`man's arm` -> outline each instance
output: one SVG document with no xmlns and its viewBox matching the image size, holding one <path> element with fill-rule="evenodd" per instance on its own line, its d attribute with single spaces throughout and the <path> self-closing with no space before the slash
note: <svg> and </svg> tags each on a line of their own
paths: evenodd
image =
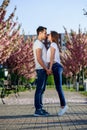
<svg viewBox="0 0 87 130">
<path fill-rule="evenodd" d="M 43 68 L 44 69 L 47 71 L 47 68 L 42 59 L 42 49 L 38 48 L 37 50 L 36 48 L 36 54 L 37 60 L 39 63 Z"/>
</svg>

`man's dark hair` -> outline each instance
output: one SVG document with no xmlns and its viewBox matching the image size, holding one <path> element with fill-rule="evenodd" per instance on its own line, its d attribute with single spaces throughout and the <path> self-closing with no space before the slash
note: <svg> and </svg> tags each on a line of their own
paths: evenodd
<svg viewBox="0 0 87 130">
<path fill-rule="evenodd" d="M 48 28 L 41 26 L 39 26 L 36 31 L 37 31 L 37 35 L 40 33 L 38 32 L 43 32 L 45 28 L 46 31 L 47 29 Z"/>
</svg>

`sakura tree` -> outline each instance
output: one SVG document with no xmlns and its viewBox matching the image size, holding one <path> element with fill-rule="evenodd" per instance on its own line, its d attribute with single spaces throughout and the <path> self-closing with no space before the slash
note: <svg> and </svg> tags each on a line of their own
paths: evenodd
<svg viewBox="0 0 87 130">
<path fill-rule="evenodd" d="M 14 22 L 13 20 L 15 11 L 16 11 L 16 9 L 15 7 L 13 11 L 10 15 L 9 18 L 5 20 L 6 11 L 6 7 L 9 5 L 10 1 L 8 0 L 4 0 L 1 6 L 0 7 L 0 64 L 3 64 L 10 56 L 12 52 L 16 49 L 19 44 L 17 41 L 19 37 L 19 33 L 20 25 L 16 22 L 18 21 Z"/>
<path fill-rule="evenodd" d="M 10 0 L 4 0 L 1 6 L 0 7 L 0 64 L 7 65 L 11 72 L 13 72 L 21 76 L 21 75 L 27 78 L 28 79 L 34 77 L 35 77 L 35 66 L 33 52 L 32 48 L 33 44 L 33 40 L 32 42 L 30 38 L 27 38 L 25 41 L 25 37 L 24 35 L 20 35 L 20 25 L 17 21 L 17 19 L 15 23 L 14 18 L 16 9 L 15 7 L 13 11 L 7 19 L 5 19 L 6 14 L 7 10 L 6 9 L 10 2 Z"/>
<path fill-rule="evenodd" d="M 73 77 L 77 78 L 78 74 L 80 77 L 80 72 L 83 71 L 85 70 L 83 69 L 87 69 L 87 35 L 86 33 L 82 33 L 80 29 L 79 29 L 78 33 L 77 33 L 72 30 L 71 29 L 71 33 L 69 34 L 66 29 L 65 27 L 65 36 L 66 48 L 65 52 L 62 53 L 61 57 L 62 63 L 64 67 L 64 73 L 66 77 Z"/>
<path fill-rule="evenodd" d="M 33 51 L 33 44 L 31 40 L 29 39 L 31 38 L 27 38 L 27 40 L 24 40 L 24 36 L 21 36 L 21 40 L 20 38 L 21 43 L 18 50 L 17 50 L 13 53 L 12 53 L 10 57 L 7 61 L 7 63 L 10 69 L 11 67 L 12 69 L 13 70 L 11 71 L 16 72 L 20 75 L 26 77 L 26 79 L 33 78 L 35 78 L 36 75 L 35 70 L 35 65 Z"/>
</svg>

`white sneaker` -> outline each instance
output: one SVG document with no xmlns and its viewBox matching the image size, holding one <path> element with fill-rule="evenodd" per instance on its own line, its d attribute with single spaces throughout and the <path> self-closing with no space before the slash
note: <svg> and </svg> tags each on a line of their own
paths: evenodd
<svg viewBox="0 0 87 130">
<path fill-rule="evenodd" d="M 67 104 L 64 108 L 61 108 L 58 114 L 58 116 L 62 116 L 68 109 L 68 108 Z"/>
</svg>

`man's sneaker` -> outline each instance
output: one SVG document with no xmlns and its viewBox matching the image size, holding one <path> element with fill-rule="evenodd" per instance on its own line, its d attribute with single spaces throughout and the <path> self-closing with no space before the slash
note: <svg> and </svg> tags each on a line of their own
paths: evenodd
<svg viewBox="0 0 87 130">
<path fill-rule="evenodd" d="M 46 110 L 42 109 L 43 113 L 47 115 L 49 115 L 49 114 Z"/>
<path fill-rule="evenodd" d="M 62 116 L 68 109 L 68 108 L 67 104 L 64 108 L 61 108 L 58 114 L 58 116 Z"/>
<path fill-rule="evenodd" d="M 46 110 L 39 109 L 41 110 L 36 110 L 34 114 L 34 116 L 47 116 L 48 114 L 44 111 Z"/>
</svg>

